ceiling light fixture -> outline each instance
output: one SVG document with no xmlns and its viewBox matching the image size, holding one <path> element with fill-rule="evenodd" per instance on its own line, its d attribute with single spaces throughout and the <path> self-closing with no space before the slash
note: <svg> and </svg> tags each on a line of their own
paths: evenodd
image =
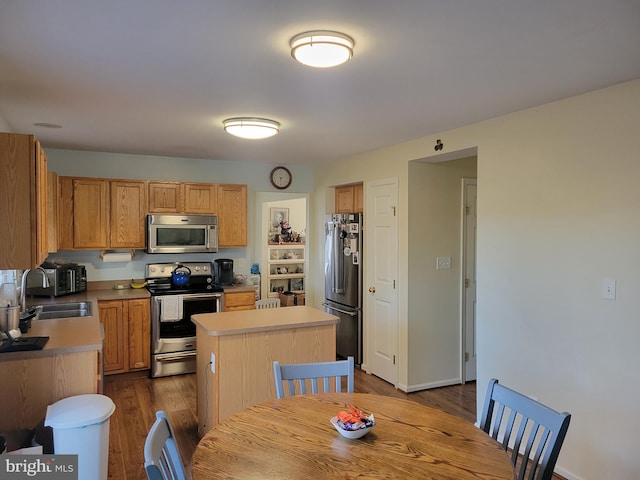
<svg viewBox="0 0 640 480">
<path fill-rule="evenodd" d="M 306 32 L 296 35 L 290 40 L 291 54 L 294 59 L 305 65 L 320 68 L 325 68 L 339 65 L 351 59 L 353 54 L 354 40 L 350 37 L 342 33 L 331 31 L 319 30 Z"/>
<path fill-rule="evenodd" d="M 234 118 L 230 118 L 223 121 L 224 129 L 228 133 L 241 138 L 250 139 L 261 139 L 270 137 L 279 133 L 280 123 L 269 119 L 253 117 L 236 117 Z"/>
</svg>

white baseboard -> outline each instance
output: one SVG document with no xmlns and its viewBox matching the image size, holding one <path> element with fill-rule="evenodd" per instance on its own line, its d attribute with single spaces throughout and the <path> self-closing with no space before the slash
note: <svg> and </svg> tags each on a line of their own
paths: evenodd
<svg viewBox="0 0 640 480">
<path fill-rule="evenodd" d="M 462 383 L 459 377 L 454 379 L 448 379 L 435 382 L 430 382 L 408 386 L 406 389 L 399 387 L 400 388 L 408 393 L 429 389 L 460 384 Z"/>
<path fill-rule="evenodd" d="M 567 471 L 560 467 L 556 464 L 554 471 L 557 474 L 568 480 L 583 480 L 582 477 L 579 477 Z"/>
</svg>

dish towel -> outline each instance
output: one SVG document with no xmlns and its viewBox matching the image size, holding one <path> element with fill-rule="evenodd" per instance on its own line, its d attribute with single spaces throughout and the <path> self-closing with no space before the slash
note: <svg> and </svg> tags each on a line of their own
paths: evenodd
<svg viewBox="0 0 640 480">
<path fill-rule="evenodd" d="M 160 320 L 163 321 L 168 322 L 181 320 L 183 315 L 182 306 L 183 305 L 182 296 L 178 295 L 173 295 L 162 298 L 161 316 Z"/>
</svg>

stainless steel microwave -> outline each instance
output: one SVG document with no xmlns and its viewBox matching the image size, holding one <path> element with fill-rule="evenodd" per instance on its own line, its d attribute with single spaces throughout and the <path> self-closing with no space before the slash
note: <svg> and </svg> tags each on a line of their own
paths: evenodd
<svg viewBox="0 0 640 480">
<path fill-rule="evenodd" d="M 195 253 L 218 252 L 218 228 L 217 216 L 203 215 L 157 214 L 149 214 L 147 218 L 147 253 Z"/>
</svg>

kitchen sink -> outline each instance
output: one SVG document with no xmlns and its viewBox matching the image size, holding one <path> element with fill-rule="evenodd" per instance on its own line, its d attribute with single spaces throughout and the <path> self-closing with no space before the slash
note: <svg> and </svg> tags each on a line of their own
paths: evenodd
<svg viewBox="0 0 640 480">
<path fill-rule="evenodd" d="M 51 319 L 73 317 L 80 317 L 91 316 L 91 306 L 90 302 L 81 301 L 83 302 L 72 302 L 64 303 L 46 304 L 42 305 L 42 310 L 38 318 L 41 319 Z"/>
</svg>

